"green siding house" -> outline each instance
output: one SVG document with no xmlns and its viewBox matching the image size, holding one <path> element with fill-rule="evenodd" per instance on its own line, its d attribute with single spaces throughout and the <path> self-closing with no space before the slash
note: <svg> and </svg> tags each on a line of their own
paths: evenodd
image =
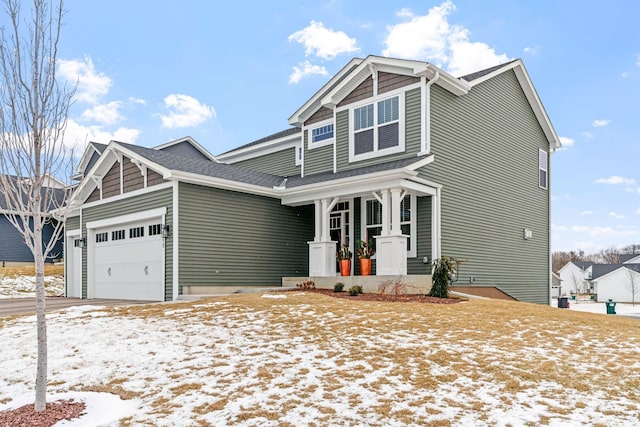
<svg viewBox="0 0 640 427">
<path fill-rule="evenodd" d="M 457 284 L 469 289 L 494 289 L 518 300 L 547 304 L 550 298 L 550 154 L 561 144 L 520 59 L 458 78 L 427 62 L 371 56 L 352 60 L 289 118 L 290 128 L 214 157 L 189 136 L 151 149 L 113 141 L 108 146 L 92 145 L 81 162 L 78 177 L 81 181 L 71 201 L 74 210 L 67 220 L 66 244 L 73 249 L 67 259 L 67 295 L 88 298 L 117 298 L 151 300 L 174 300 L 192 295 L 234 291 L 245 287 L 278 286 L 310 278 L 320 284 L 336 281 L 336 246 L 347 245 L 354 253 L 358 239 L 373 239 L 376 249 L 370 283 L 398 277 L 422 290 L 430 285 L 430 264 L 444 254 L 462 260 Z M 352 264 L 352 281 L 360 275 L 358 262 Z"/>
</svg>

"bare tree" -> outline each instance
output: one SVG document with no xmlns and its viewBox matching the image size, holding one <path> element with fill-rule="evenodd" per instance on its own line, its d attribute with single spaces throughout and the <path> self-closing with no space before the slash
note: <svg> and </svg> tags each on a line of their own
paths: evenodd
<svg viewBox="0 0 640 427">
<path fill-rule="evenodd" d="M 577 300 L 577 295 L 582 292 L 583 284 L 583 276 L 579 275 L 574 272 L 572 272 L 570 277 L 571 283 L 575 292 L 576 296 L 576 302 Z"/>
<path fill-rule="evenodd" d="M 631 293 L 632 299 L 632 305 L 635 306 L 635 298 L 637 294 L 640 290 L 640 273 L 636 272 L 631 268 L 626 268 L 626 273 L 628 278 L 628 282 L 626 286 Z"/>
<path fill-rule="evenodd" d="M 45 0 L 32 0 L 30 20 L 22 18 L 20 5 L 26 2 L 18 0 L 2 0 L 9 28 L 1 28 L 0 39 L 0 168 L 0 195 L 7 204 L 7 218 L 21 234 L 34 257 L 36 276 L 37 360 L 35 392 L 35 411 L 43 411 L 46 405 L 47 347 L 45 309 L 44 263 L 62 234 L 63 221 L 58 221 L 50 241 L 43 241 L 42 231 L 46 223 L 52 220 L 50 213 L 61 202 L 60 191 L 48 186 L 51 176 L 64 177 L 70 157 L 66 155 L 63 140 L 68 113 L 76 87 L 59 85 L 56 79 L 57 56 L 63 16 L 63 2 L 54 5 Z"/>
<path fill-rule="evenodd" d="M 610 264 L 620 264 L 620 257 L 621 253 L 622 253 L 620 249 L 613 247 L 609 247 L 611 248 L 605 249 L 600 251 L 599 256 L 605 263 Z"/>
</svg>

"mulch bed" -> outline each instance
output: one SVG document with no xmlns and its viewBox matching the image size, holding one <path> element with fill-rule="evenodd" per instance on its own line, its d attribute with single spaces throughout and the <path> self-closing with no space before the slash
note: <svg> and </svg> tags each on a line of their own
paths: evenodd
<svg viewBox="0 0 640 427">
<path fill-rule="evenodd" d="M 300 288 L 296 291 L 301 291 L 318 293 L 337 298 L 342 298 L 357 301 L 369 301 L 392 302 L 412 302 L 436 304 L 454 304 L 468 300 L 459 298 L 439 298 L 418 294 L 403 294 L 399 295 L 375 293 L 363 293 L 356 296 L 350 296 L 348 291 L 336 292 L 330 289 L 310 288 Z"/>
<path fill-rule="evenodd" d="M 0 412 L 0 427 L 13 427 L 17 426 L 26 427 L 49 427 L 63 420 L 72 420 L 78 418 L 85 413 L 86 404 L 83 402 L 77 402 L 73 399 L 61 400 L 46 403 L 46 409 L 41 412 L 36 412 L 32 403 L 15 409 Z"/>
</svg>

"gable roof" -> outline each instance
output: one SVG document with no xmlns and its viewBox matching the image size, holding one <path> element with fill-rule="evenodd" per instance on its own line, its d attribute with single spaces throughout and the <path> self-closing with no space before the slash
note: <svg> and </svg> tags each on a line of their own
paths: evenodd
<svg viewBox="0 0 640 427">
<path fill-rule="evenodd" d="M 78 180 L 82 179 L 83 175 L 87 173 L 95 163 L 104 150 L 106 149 L 107 145 L 95 142 L 90 141 L 87 145 L 79 163 L 75 174 L 71 178 L 75 180 Z"/>
<path fill-rule="evenodd" d="M 47 202 L 49 206 L 44 210 L 50 211 L 55 209 L 64 204 L 67 193 L 70 189 L 67 187 L 61 187 L 56 184 L 62 182 L 52 177 L 47 177 L 41 191 L 42 198 L 41 200 L 43 204 Z M 0 189 L 0 213 L 5 213 L 9 212 L 16 213 L 18 212 L 12 209 L 10 210 L 5 196 L 4 189 Z M 5 176 L 9 186 L 17 185 L 18 176 L 13 175 L 6 175 L 0 178 L 0 186 L 4 186 L 3 179 Z M 47 181 L 53 179 L 55 184 L 51 186 L 46 186 Z M 26 204 L 26 198 L 30 195 L 25 193 L 21 195 Z"/>
<path fill-rule="evenodd" d="M 584 270 L 594 265 L 595 263 L 591 261 L 572 261 L 573 264 Z"/>
<path fill-rule="evenodd" d="M 620 255 L 619 256 L 619 261 L 624 264 L 625 263 L 640 263 L 640 254 L 622 254 Z"/>
<path fill-rule="evenodd" d="M 159 150 L 172 151 L 184 157 L 191 157 L 202 158 L 217 162 L 219 161 L 213 155 L 190 136 L 185 137 L 168 142 L 155 147 L 155 149 Z"/>
<path fill-rule="evenodd" d="M 594 267 L 591 280 L 601 279 L 607 276 L 612 273 L 621 269 L 628 269 L 640 273 L 640 264 L 600 264 L 598 265 L 594 265 Z"/>
<path fill-rule="evenodd" d="M 267 146 L 267 143 L 278 141 L 296 134 L 299 138 L 299 134 L 301 133 L 301 128 L 293 126 L 289 128 L 259 139 L 227 151 L 217 156 L 218 159 L 223 160 L 227 160 L 233 154 L 241 154 L 249 148 L 257 148 L 261 145 Z"/>
<path fill-rule="evenodd" d="M 517 61 L 517 59 L 504 63 L 500 64 L 481 70 L 459 77 L 459 78 L 464 80 L 468 82 L 472 82 L 474 80 L 478 79 L 494 72 L 502 68 L 507 65 Z"/>
</svg>

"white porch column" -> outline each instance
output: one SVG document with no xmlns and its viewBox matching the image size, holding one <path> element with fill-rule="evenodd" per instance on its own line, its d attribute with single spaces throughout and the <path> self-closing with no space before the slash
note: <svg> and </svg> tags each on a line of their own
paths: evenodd
<svg viewBox="0 0 640 427">
<path fill-rule="evenodd" d="M 390 234 L 389 202 L 389 189 L 385 189 L 381 191 L 381 195 L 382 201 L 381 200 L 382 215 L 382 226 L 381 235 L 386 236 Z"/>
<path fill-rule="evenodd" d="M 432 261 L 441 257 L 441 188 L 436 188 L 436 194 L 431 196 L 432 200 L 431 206 L 432 210 L 431 215 L 432 219 L 431 223 L 432 241 L 432 248 L 431 263 Z"/>
<path fill-rule="evenodd" d="M 391 191 L 391 199 L 389 204 L 389 190 L 383 190 L 382 194 L 383 202 L 383 217 L 382 219 L 383 231 L 381 235 L 376 237 L 376 275 L 407 275 L 407 240 L 408 236 L 402 234 L 400 222 L 401 217 L 400 206 L 403 195 L 402 189 L 394 187 Z M 384 233 L 386 224 L 387 230 L 387 234 Z"/>
<path fill-rule="evenodd" d="M 309 277 L 317 276 L 322 277 L 335 276 L 335 266 L 336 242 L 330 240 L 330 227 L 329 220 L 331 211 L 339 199 L 335 197 L 333 200 L 325 198 L 320 200 L 315 200 L 315 232 L 314 241 L 308 242 L 309 248 Z"/>
</svg>

